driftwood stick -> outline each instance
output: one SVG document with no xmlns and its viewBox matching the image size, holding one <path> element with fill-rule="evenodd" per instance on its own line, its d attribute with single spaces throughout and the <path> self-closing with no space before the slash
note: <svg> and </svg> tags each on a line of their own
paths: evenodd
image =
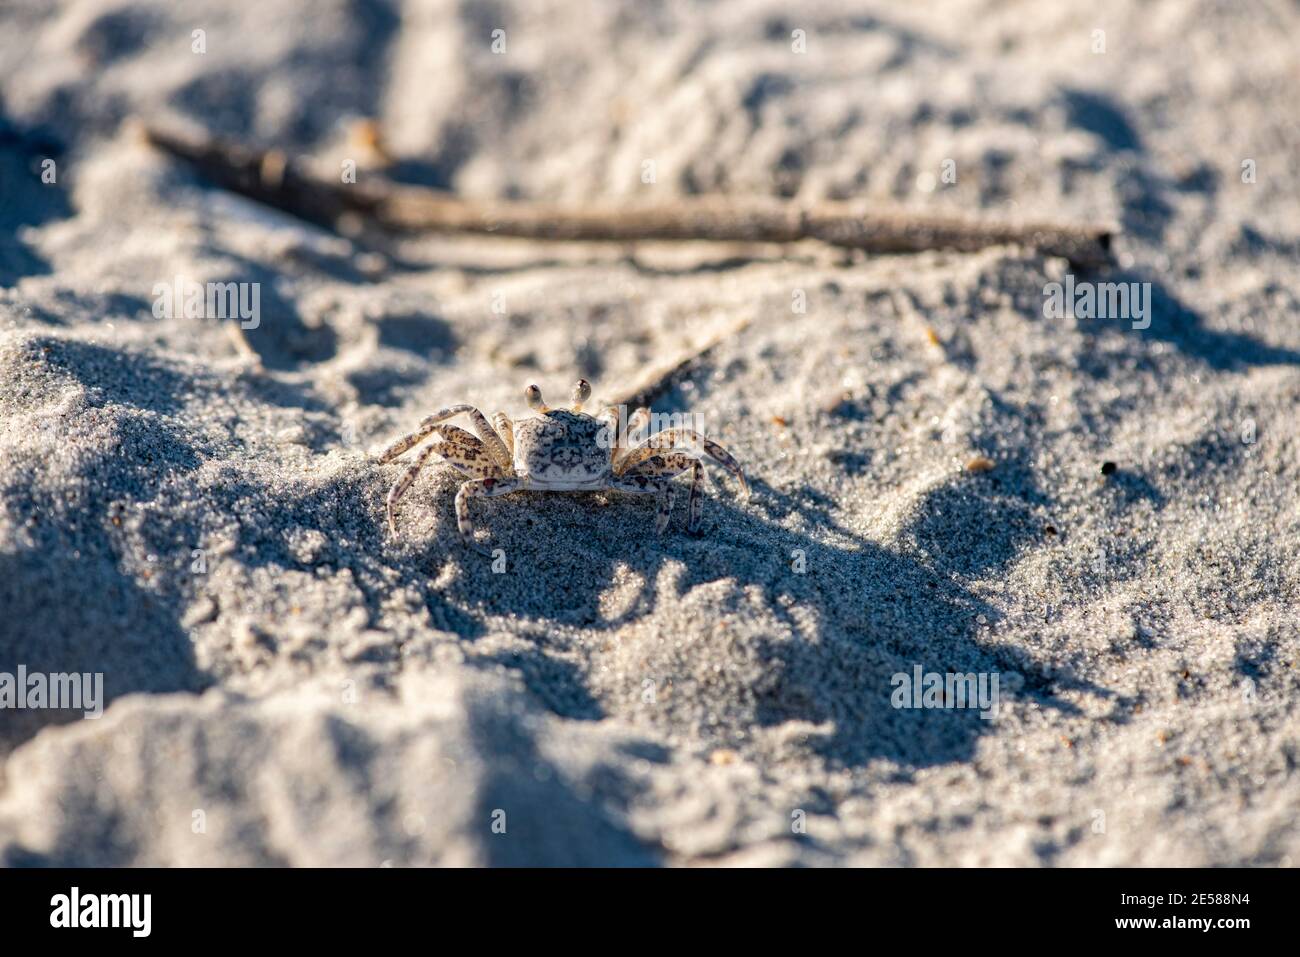
<svg viewBox="0 0 1300 957">
<path fill-rule="evenodd" d="M 873 212 L 849 203 L 827 203 L 804 208 L 784 203 L 759 200 L 704 199 L 684 198 L 659 207 L 640 204 L 565 206 L 510 202 L 463 201 L 416 189 L 396 187 L 373 210 L 380 223 L 392 230 L 462 232 L 550 240 L 593 241 L 700 241 L 786 243 L 812 239 L 836 246 L 880 254 L 945 250 L 971 252 L 997 245 L 1018 244 L 1066 259 L 1079 268 L 1098 268 L 1110 262 L 1111 233 L 1106 229 L 965 219 L 900 211 Z"/>
<path fill-rule="evenodd" d="M 632 242 L 637 241 L 705 241 L 788 243 L 810 239 L 870 253 L 910 253 L 931 250 L 975 251 L 995 245 L 1018 244 L 1067 259 L 1079 269 L 1109 265 L 1112 234 L 1107 228 L 980 220 L 897 211 L 874 211 L 852 203 L 825 203 L 807 207 L 779 201 L 720 198 L 685 198 L 654 206 L 640 203 L 569 206 L 503 201 L 462 200 L 433 190 L 395 184 L 376 178 L 367 183 L 339 184 L 315 176 L 277 151 L 262 151 L 210 138 L 186 136 L 150 127 L 144 133 L 151 144 L 191 164 L 217 184 L 334 229 L 349 214 L 389 232 L 472 233 L 543 240 Z"/>
<path fill-rule="evenodd" d="M 202 175 L 219 186 L 291 213 L 306 220 L 335 230 L 346 216 L 367 215 L 379 201 L 374 188 L 369 185 L 333 183 L 304 171 L 279 150 L 261 151 L 239 144 L 205 136 L 192 136 L 145 125 L 143 135 L 152 146 L 191 165 Z"/>
</svg>

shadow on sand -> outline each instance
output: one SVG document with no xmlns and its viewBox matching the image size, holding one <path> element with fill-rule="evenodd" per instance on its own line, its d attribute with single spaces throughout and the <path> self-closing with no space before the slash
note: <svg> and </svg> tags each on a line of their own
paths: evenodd
<svg viewBox="0 0 1300 957">
<path fill-rule="evenodd" d="M 439 513 L 432 536 L 392 543 L 384 527 L 379 484 L 367 479 L 347 480 L 277 506 L 286 522 L 345 536 L 356 544 L 352 555 L 338 559 L 352 569 L 377 617 L 384 589 L 381 566 L 397 570 L 401 584 L 422 593 L 434 625 L 472 641 L 492 630 L 490 619 L 515 616 L 563 631 L 606 632 L 663 610 L 652 586 L 671 562 L 678 596 L 722 579 L 762 593 L 767 614 L 780 624 L 761 642 L 760 657 L 769 676 L 752 712 L 759 726 L 794 720 L 835 723 L 824 753 L 833 762 L 855 767 L 883 757 L 910 769 L 972 759 L 976 740 L 990 727 L 974 710 L 899 710 L 891 706 L 892 676 L 914 670 L 971 673 L 1018 672 L 1025 678 L 1022 692 L 1045 708 L 1071 712 L 1074 707 L 1056 696 L 1065 687 L 1108 697 L 1109 691 L 1076 679 L 1046 675 L 1026 649 L 994 640 L 1000 614 L 965 583 L 1004 568 L 1041 529 L 1032 508 L 1041 499 L 1027 465 L 1009 462 L 997 483 L 955 481 L 930 490 L 905 535 L 916 547 L 886 548 L 837 522 L 835 503 L 815 491 L 783 492 L 754 476 L 752 500 L 734 504 L 727 489 L 708 495 L 702 536 L 687 535 L 680 506 L 666 535 L 653 536 L 654 502 L 626 496 L 520 494 L 476 503 L 475 516 L 483 543 L 503 550 L 513 574 L 494 574 L 491 559 L 465 550 L 454 525 L 451 502 L 458 480 L 447 470 L 430 477 L 406 508 L 435 507 Z M 524 649 L 471 660 L 484 667 L 513 667 L 543 706 L 566 719 L 594 720 L 607 714 L 583 664 L 541 635 Z M 648 583 L 618 615 L 602 610 L 602 596 L 619 574 Z M 293 559 L 276 539 L 250 529 L 258 561 L 293 566 Z M 821 531 L 815 537 L 784 526 L 795 512 Z M 953 547 L 963 536 L 979 538 L 976 550 Z M 802 552 L 804 573 L 793 572 L 792 556 Z M 434 584 L 453 562 L 453 574 Z"/>
<path fill-rule="evenodd" d="M 71 206 L 58 177 L 63 148 L 57 140 L 42 131 L 22 128 L 9 121 L 0 105 L 0 287 L 14 286 L 23 276 L 50 273 L 50 266 L 20 238 L 19 233 L 23 227 L 41 225 L 52 220 L 68 218 L 72 213 Z M 43 182 L 46 161 L 53 161 L 54 183 Z"/>
</svg>

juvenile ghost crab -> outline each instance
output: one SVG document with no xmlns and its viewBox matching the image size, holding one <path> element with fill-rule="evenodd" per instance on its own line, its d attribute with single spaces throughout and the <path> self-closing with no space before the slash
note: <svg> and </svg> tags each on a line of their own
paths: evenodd
<svg viewBox="0 0 1300 957">
<path fill-rule="evenodd" d="M 690 470 L 692 477 L 689 501 L 688 530 L 697 531 L 701 514 L 700 486 L 704 476 L 700 453 L 713 459 L 736 477 L 747 496 L 748 488 L 742 469 L 725 449 L 692 429 L 668 428 L 632 442 L 651 423 L 649 409 L 641 407 L 628 418 L 626 433 L 621 433 L 619 409 L 610 406 L 595 417 L 581 412 L 592 390 L 586 380 L 579 380 L 573 389 L 570 409 L 548 408 L 537 385 L 528 386 L 525 398 L 537 416 L 514 421 L 499 411 L 490 423 L 478 408 L 465 404 L 448 407 L 424 419 L 417 430 L 395 442 L 378 456 L 381 464 L 393 461 L 431 435 L 435 436 L 391 489 L 386 500 L 390 531 L 396 536 L 394 508 L 431 456 L 436 454 L 468 477 L 456 493 L 455 508 L 459 531 L 467 544 L 479 551 L 486 551 L 474 542 L 468 502 L 474 497 L 493 497 L 525 490 L 553 492 L 610 490 L 660 496 L 655 530 L 660 533 L 666 528 L 674 497 L 673 478 Z M 442 422 L 461 414 L 468 416 L 474 434 Z"/>
</svg>

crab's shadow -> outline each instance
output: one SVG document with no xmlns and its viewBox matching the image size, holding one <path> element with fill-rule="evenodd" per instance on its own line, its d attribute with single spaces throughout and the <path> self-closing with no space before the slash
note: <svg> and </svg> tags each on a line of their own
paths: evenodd
<svg viewBox="0 0 1300 957">
<path fill-rule="evenodd" d="M 896 676 L 925 672 L 1023 676 L 1020 693 L 1047 709 L 1075 711 L 1058 693 L 1068 687 L 1103 696 L 1110 692 L 1085 682 L 1051 676 L 1022 648 L 993 639 L 1000 613 L 966 584 L 1007 564 L 1037 531 L 1026 517 L 1031 490 L 942 486 L 930 492 L 907 533 L 915 547 L 884 547 L 839 522 L 833 500 L 810 493 L 788 494 L 756 478 L 751 501 L 738 501 L 720 487 L 707 498 L 702 535 L 687 535 L 680 507 L 666 535 L 653 535 L 654 501 L 615 495 L 518 495 L 476 503 L 475 516 L 494 557 L 472 553 L 460 543 L 450 514 L 438 517 L 435 537 L 422 546 L 429 568 L 421 574 L 430 608 L 446 621 L 448 608 L 457 609 L 455 628 L 472 640 L 501 618 L 543 623 L 555 636 L 493 663 L 515 667 L 541 702 L 566 718 L 598 719 L 607 713 L 564 635 L 601 633 L 672 610 L 666 604 L 690 601 L 693 590 L 726 580 L 735 585 L 728 593 L 761 594 L 764 616 L 775 624 L 758 648 L 768 677 L 758 692 L 753 718 L 760 727 L 803 720 L 835 729 L 821 746 L 828 759 L 853 767 L 881 757 L 909 769 L 971 759 L 977 739 L 992 726 L 975 708 L 916 709 L 895 707 Z M 606 592 L 619 581 L 643 582 L 639 594 L 612 615 L 605 606 Z M 430 506 L 448 511 L 455 478 L 445 477 L 429 485 Z M 981 541 L 977 551 L 953 549 L 954 531 Z M 437 588 L 428 585 L 450 561 L 456 568 Z M 673 634 L 665 623 L 666 640 L 694 640 L 694 636 Z M 715 609 L 719 618 L 744 611 L 730 606 Z M 706 652 L 725 658 L 725 647 Z"/>
</svg>

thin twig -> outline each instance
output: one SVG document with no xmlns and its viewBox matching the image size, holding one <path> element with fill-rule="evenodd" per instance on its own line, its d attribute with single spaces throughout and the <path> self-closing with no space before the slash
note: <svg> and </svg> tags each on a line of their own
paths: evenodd
<svg viewBox="0 0 1300 957">
<path fill-rule="evenodd" d="M 278 151 L 262 151 L 204 136 L 187 136 L 148 126 L 144 134 L 154 146 L 189 163 L 217 184 L 331 228 L 340 229 L 350 217 L 388 232 L 471 233 L 559 241 L 706 241 L 788 243 L 810 239 L 870 253 L 910 253 L 931 250 L 973 251 L 1013 243 L 1065 258 L 1080 269 L 1109 265 L 1112 233 L 1106 228 L 979 220 L 896 211 L 877 211 L 846 203 L 823 203 L 805 208 L 788 202 L 723 198 L 676 199 L 666 205 L 622 204 L 567 206 L 501 201 L 461 200 L 435 190 L 399 185 L 376 178 L 351 185 L 319 178 Z"/>
<path fill-rule="evenodd" d="M 711 350 L 720 343 L 744 330 L 751 322 L 752 316 L 747 316 L 715 331 L 702 341 L 670 357 L 647 366 L 631 383 L 604 400 L 611 406 L 625 405 L 630 411 L 642 406 L 648 406 L 672 385 L 673 381 L 684 368 Z"/>
</svg>

